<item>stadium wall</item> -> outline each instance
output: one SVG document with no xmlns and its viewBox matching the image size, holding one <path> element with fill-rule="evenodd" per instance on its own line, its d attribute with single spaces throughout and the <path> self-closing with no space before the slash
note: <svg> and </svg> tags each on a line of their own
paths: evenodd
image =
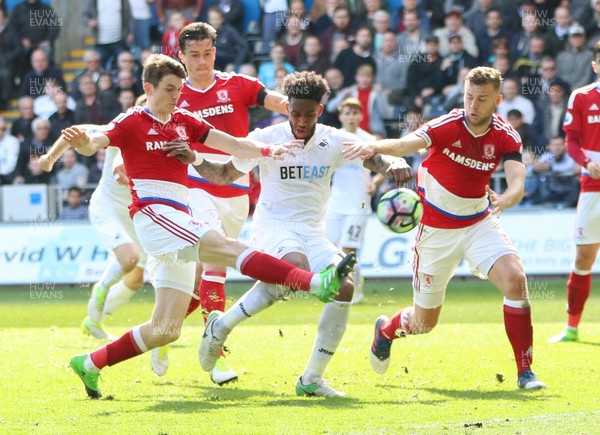
<svg viewBox="0 0 600 435">
<path fill-rule="evenodd" d="M 103 271 L 110 254 L 89 224 L 80 224 L 57 221 L 36 221 L 23 224 L 2 224 L 0 230 L 0 285 L 43 285 L 53 283 L 63 283 L 74 284 L 95 282 Z M 575 248 L 572 239 L 572 233 L 575 211 L 570 210 L 516 211 L 504 213 L 501 218 L 502 225 L 515 244 L 530 275 L 557 274 L 568 274 L 574 257 Z M 411 247 L 416 234 L 414 230 L 406 234 L 396 234 L 385 229 L 373 215 L 368 223 L 364 246 L 359 256 L 362 266 L 363 275 L 367 278 L 381 278 L 410 277 L 412 273 L 412 254 Z M 463 261 L 457 272 L 457 276 L 471 276 L 468 266 Z M 247 222 L 240 236 L 241 240 L 248 242 L 249 226 Z M 244 278 L 236 271 L 230 271 L 227 278 L 240 280 Z M 600 274 L 600 260 L 594 264 L 594 271 Z"/>
</svg>

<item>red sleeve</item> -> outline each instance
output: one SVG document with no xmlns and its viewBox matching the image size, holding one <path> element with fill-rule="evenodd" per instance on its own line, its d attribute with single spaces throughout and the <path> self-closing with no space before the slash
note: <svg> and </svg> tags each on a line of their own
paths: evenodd
<svg viewBox="0 0 600 435">
<path fill-rule="evenodd" d="M 251 107 L 259 105 L 258 97 L 262 89 L 264 89 L 264 85 L 258 80 L 254 78 L 245 76 L 241 75 L 243 76 L 239 76 L 239 80 L 244 99 L 245 104 L 247 107 Z"/>
<path fill-rule="evenodd" d="M 123 138 L 123 124 L 127 122 L 127 113 L 122 113 L 112 120 L 101 132 L 107 135 L 109 139 L 111 147 L 112 146 L 120 147 L 120 144 L 128 143 Z"/>
<path fill-rule="evenodd" d="M 573 130 L 566 130 L 566 149 L 568 154 L 574 161 L 580 165 L 585 168 L 589 159 L 584 153 L 581 148 L 581 135 L 579 131 Z"/>
<path fill-rule="evenodd" d="M 583 128 L 582 115 L 580 100 L 581 102 L 581 98 L 576 98 L 582 94 L 573 92 L 570 96 L 568 102 L 567 109 L 564 120 L 563 126 L 563 130 L 567 133 L 570 131 L 574 131 L 582 134 Z"/>
<path fill-rule="evenodd" d="M 190 138 L 192 142 L 198 142 L 203 143 L 207 136 L 210 129 L 214 128 L 212 125 L 203 119 L 192 115 L 187 117 L 190 119 L 190 128 L 191 134 Z"/>
</svg>

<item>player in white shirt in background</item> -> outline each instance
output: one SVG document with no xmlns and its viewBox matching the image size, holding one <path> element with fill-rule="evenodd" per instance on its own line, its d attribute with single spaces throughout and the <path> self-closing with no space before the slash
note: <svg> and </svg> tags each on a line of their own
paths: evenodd
<svg viewBox="0 0 600 435">
<path fill-rule="evenodd" d="M 377 181 L 384 181 L 381 177 L 372 178 L 370 170 L 353 164 L 349 164 L 336 169 L 332 177 L 331 192 L 326 217 L 326 237 L 345 253 L 356 252 L 360 249 L 364 236 L 368 219 L 372 212 L 371 203 L 371 198 L 377 187 Z M 357 98 L 347 98 L 341 102 L 339 109 L 339 119 L 342 125 L 341 130 L 354 134 L 362 141 L 368 142 L 376 140 L 375 136 L 358 127 L 363 119 L 362 104 Z M 354 266 L 354 295 L 352 301 L 355 304 L 364 300 L 363 286 L 364 282 L 360 270 L 360 262 Z"/>
<path fill-rule="evenodd" d="M 144 285 L 144 269 L 146 262 L 146 255 L 137 237 L 129 212 L 128 207 L 132 200 L 128 185 L 129 181 L 122 167 L 119 148 L 108 146 L 101 177 L 90 199 L 89 215 L 91 223 L 101 239 L 112 252 L 109 262 L 98 281 L 93 286 L 87 309 L 87 314 L 81 325 L 84 333 L 99 339 L 114 339 L 106 330 L 103 320 L 129 301 L 134 294 Z M 65 151 L 71 147 L 70 143 L 61 135 L 46 154 L 41 157 L 40 163 L 43 170 L 47 172 L 51 171 L 55 163 Z M 80 125 L 79 128 L 90 133 L 104 127 L 95 125 Z M 120 168 L 113 166 L 114 161 Z"/>
<path fill-rule="evenodd" d="M 370 160 L 352 162 L 342 156 L 343 142 L 357 142 L 355 135 L 316 123 L 323 110 L 322 98 L 330 89 L 321 75 L 306 71 L 287 75 L 284 82 L 284 93 L 288 98 L 288 122 L 251 132 L 248 137 L 268 144 L 304 140 L 304 146 L 280 161 L 263 159 L 241 160 L 234 158 L 225 163 L 205 161 L 196 168 L 203 177 L 217 183 L 226 184 L 250 171 L 258 164 L 260 169 L 261 193 L 253 218 L 252 231 L 252 243 L 255 248 L 306 270 L 314 270 L 340 263 L 343 253 L 325 237 L 325 205 L 329 200 L 331 176 L 335 169 L 350 163 L 368 168 L 394 178 L 400 183 L 412 179 L 412 172 L 404 160 L 376 155 Z M 296 394 L 300 396 L 345 396 L 326 383 L 323 375 L 341 340 L 347 325 L 354 286 L 351 277 L 341 279 L 340 292 L 333 301 L 326 304 L 317 327 L 317 335 L 307 367 L 296 383 Z M 276 300 L 291 297 L 288 289 L 260 282 L 256 284 L 226 312 L 213 311 L 209 316 L 200 349 L 200 361 L 204 370 L 211 371 L 228 335 L 235 326 L 271 306 Z"/>
</svg>

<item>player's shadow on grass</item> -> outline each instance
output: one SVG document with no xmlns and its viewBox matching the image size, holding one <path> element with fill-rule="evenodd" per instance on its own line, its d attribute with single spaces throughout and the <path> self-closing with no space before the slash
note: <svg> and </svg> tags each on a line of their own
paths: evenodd
<svg viewBox="0 0 600 435">
<path fill-rule="evenodd" d="M 279 396 L 279 400 L 274 400 L 266 403 L 267 406 L 278 407 L 296 407 L 301 408 L 312 407 L 338 409 L 339 408 L 362 408 L 365 404 L 355 397 L 333 397 L 329 398 L 317 397 L 306 397 L 302 398 L 290 396 Z"/>
<path fill-rule="evenodd" d="M 576 343 L 579 344 L 581 344 L 595 346 L 600 346 L 600 343 L 598 342 L 584 341 L 580 341 Z"/>
<path fill-rule="evenodd" d="M 558 398 L 559 396 L 553 394 L 549 394 L 547 390 L 538 395 L 534 392 L 517 389 L 510 391 L 488 391 L 461 389 L 456 389 L 430 388 L 418 388 L 421 390 L 440 395 L 453 399 L 464 400 L 505 400 L 512 401 L 516 400 L 521 401 L 546 401 Z"/>
</svg>

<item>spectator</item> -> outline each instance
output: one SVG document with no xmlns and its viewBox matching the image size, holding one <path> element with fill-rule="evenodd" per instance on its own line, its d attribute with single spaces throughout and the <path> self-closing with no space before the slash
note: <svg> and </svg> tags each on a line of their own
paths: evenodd
<svg viewBox="0 0 600 435">
<path fill-rule="evenodd" d="M 130 108 L 134 106 L 136 98 L 137 97 L 132 89 L 121 89 L 118 95 L 118 101 L 121 107 L 121 112 L 124 113 Z"/>
<path fill-rule="evenodd" d="M 562 51 L 565 49 L 568 37 L 568 32 L 572 23 L 572 19 L 568 8 L 564 6 L 558 6 L 554 12 L 554 26 L 551 27 L 545 36 L 544 40 L 545 42 L 545 54 L 554 58 Z"/>
<path fill-rule="evenodd" d="M 526 175 L 523 198 L 519 204 L 519 206 L 528 206 L 533 205 L 539 194 L 539 181 L 537 176 L 534 172 L 534 165 L 537 158 L 538 158 L 535 153 L 528 149 L 522 149 L 522 161 L 525 167 L 525 175 Z"/>
<path fill-rule="evenodd" d="M 459 71 L 462 68 L 473 68 L 479 65 L 476 58 L 470 55 L 464 48 L 460 34 L 449 34 L 449 54 L 443 59 L 440 67 L 442 72 L 442 93 L 447 94 L 453 86 L 457 83 Z"/>
<path fill-rule="evenodd" d="M 32 156 L 40 156 L 48 152 L 52 144 L 52 141 L 50 137 L 50 123 L 47 119 L 37 118 L 32 121 L 32 136 L 21 143 L 20 147 L 15 176 L 13 180 L 13 184 L 19 184 L 25 182 L 29 164 Z"/>
<path fill-rule="evenodd" d="M 8 126 L 5 118 L 0 115 L 0 185 L 5 184 L 12 184 L 15 175 L 20 149 L 20 145 L 18 139 L 10 134 L 8 131 Z"/>
<path fill-rule="evenodd" d="M 355 85 L 342 89 L 336 96 L 327 103 L 327 110 L 331 113 L 337 112 L 337 109 L 342 101 L 348 98 L 357 98 L 362 104 L 363 119 L 358 127 L 374 135 L 379 139 L 386 137 L 386 132 L 383 120 L 391 117 L 392 111 L 387 101 L 387 95 L 379 89 L 374 88 L 374 68 L 369 64 L 364 64 L 358 67 L 355 77 Z"/>
<path fill-rule="evenodd" d="M 151 30 L 152 13 L 151 4 L 154 0 L 129 0 L 129 4 L 133 23 L 133 45 L 138 52 L 144 50 L 150 49 L 151 45 L 151 38 L 150 34 Z"/>
<path fill-rule="evenodd" d="M 328 57 L 322 53 L 322 49 L 320 41 L 318 37 L 311 35 L 307 35 L 304 41 L 303 50 L 301 51 L 297 69 L 300 71 L 313 71 L 323 76 L 329 67 L 330 68 L 331 64 Z"/>
<path fill-rule="evenodd" d="M 544 55 L 545 47 L 545 41 L 543 37 L 539 35 L 533 35 L 529 41 L 529 46 L 528 55 L 525 57 L 521 57 L 515 60 L 512 70 L 521 81 L 521 83 L 526 84 L 528 87 L 535 86 L 540 75 L 539 69 Z"/>
<path fill-rule="evenodd" d="M 293 16 L 297 17 L 300 21 L 300 27 L 301 31 L 308 35 L 309 34 L 314 34 L 314 26 L 309 16 L 306 15 L 306 8 L 304 0 L 290 0 L 289 5 L 289 17 Z"/>
<path fill-rule="evenodd" d="M 10 19 L 8 25 L 8 30 L 20 43 L 21 59 L 25 60 L 25 62 L 20 63 L 18 69 L 18 75 L 22 76 L 28 70 L 29 66 L 26 62 L 30 57 L 34 50 L 41 49 L 46 53 L 47 57 L 51 55 L 53 43 L 57 38 L 64 20 L 59 17 L 54 9 L 38 0 L 25 0 L 15 6 L 10 15 Z"/>
<path fill-rule="evenodd" d="M 425 47 L 425 38 L 426 34 L 421 30 L 419 16 L 414 12 L 410 11 L 406 11 L 403 16 L 403 31 L 397 35 L 397 44 L 400 53 L 405 62 L 410 62 L 410 59 L 424 51 Z"/>
<path fill-rule="evenodd" d="M 532 125 L 534 121 L 535 113 L 535 109 L 532 102 L 519 94 L 519 83 L 517 79 L 512 78 L 508 78 L 503 81 L 502 91 L 503 99 L 496 109 L 499 116 L 506 120 L 507 118 L 508 111 L 512 109 L 518 109 L 523 115 L 525 123 Z"/>
<path fill-rule="evenodd" d="M 178 12 L 182 13 L 186 21 L 193 22 L 201 15 L 204 2 L 204 0 L 156 0 L 156 13 L 160 24 L 164 26 L 166 23 L 166 17 L 170 17 L 173 12 Z"/>
<path fill-rule="evenodd" d="M 442 79 L 441 68 L 442 58 L 439 53 L 439 38 L 433 35 L 426 38 L 426 50 L 424 54 L 424 63 L 420 57 L 409 65 L 407 77 L 407 88 L 408 100 L 412 102 L 418 109 L 422 111 L 432 98 L 440 95 L 442 86 Z"/>
<path fill-rule="evenodd" d="M 180 32 L 189 22 L 185 20 L 184 15 L 178 11 L 173 11 L 169 16 L 169 27 L 163 32 L 162 39 L 162 53 L 174 58 L 178 57 L 179 49 L 179 40 Z"/>
<path fill-rule="evenodd" d="M 567 108 L 568 98 L 568 88 L 560 81 L 554 81 L 550 83 L 548 91 L 538 111 L 537 119 L 539 119 L 540 131 L 544 143 L 548 143 L 552 137 L 564 137 L 565 134 L 562 128 Z"/>
<path fill-rule="evenodd" d="M 523 12 L 521 20 L 521 28 L 512 38 L 510 52 L 512 61 L 513 61 L 519 58 L 525 58 L 529 56 L 530 40 L 534 35 L 540 35 L 538 14 L 532 11 Z"/>
<path fill-rule="evenodd" d="M 294 15 L 290 15 L 286 20 L 284 32 L 278 41 L 284 48 L 288 62 L 292 64 L 296 69 L 299 64 L 299 60 L 304 56 L 303 49 L 305 34 L 302 30 L 300 24 L 301 23 L 300 18 Z"/>
<path fill-rule="evenodd" d="M 91 75 L 84 75 L 80 80 L 80 89 L 82 97 L 77 103 L 75 114 L 75 119 L 77 124 L 96 124 L 100 125 L 109 123 L 114 117 L 120 113 L 120 106 L 114 94 L 105 92 L 98 91 Z"/>
<path fill-rule="evenodd" d="M 83 164 L 78 162 L 77 154 L 73 148 L 69 148 L 62 154 L 62 168 L 56 172 L 56 183 L 64 189 L 74 186 L 82 187 L 87 184 L 88 176 L 88 168 Z"/>
<path fill-rule="evenodd" d="M 458 74 L 457 79 L 454 85 L 446 87 L 444 94 L 443 111 L 445 113 L 455 108 L 464 108 L 464 88 L 465 80 L 471 68 L 462 66 L 459 70 Z"/>
<path fill-rule="evenodd" d="M 114 85 L 117 85 L 119 81 L 119 75 L 121 71 L 126 71 L 131 72 L 136 88 L 140 93 L 142 92 L 141 79 L 141 75 L 142 69 L 140 65 L 135 61 L 133 54 L 127 51 L 122 51 L 117 57 L 117 62 L 115 67 L 111 70 L 111 74 L 112 80 Z"/>
<path fill-rule="evenodd" d="M 100 61 L 100 55 L 97 51 L 92 49 L 89 49 L 84 51 L 83 60 L 85 64 L 85 68 L 79 71 L 71 83 L 70 95 L 76 100 L 80 99 L 81 95 L 79 89 L 79 81 L 82 76 L 87 73 L 92 74 L 93 79 L 96 84 L 98 83 L 100 76 L 103 71 Z"/>
<path fill-rule="evenodd" d="M 99 91 L 108 92 L 114 92 L 114 88 L 115 88 L 111 74 L 107 72 L 101 73 L 97 82 L 97 87 Z M 78 88 L 78 94 L 80 95 L 79 100 L 82 96 Z"/>
<path fill-rule="evenodd" d="M 264 0 L 262 11 L 262 17 L 263 51 L 271 48 L 284 23 L 288 6 L 287 0 Z"/>
<path fill-rule="evenodd" d="M 485 18 L 485 26 L 483 30 L 476 33 L 474 33 L 477 43 L 479 51 L 479 62 L 483 64 L 491 64 L 494 59 L 490 58 L 498 53 L 492 50 L 494 41 L 502 37 L 505 43 L 504 47 L 506 51 L 500 54 L 508 56 L 510 47 L 508 43 L 509 34 L 502 29 L 502 16 L 500 10 L 493 8 L 487 10 Z"/>
<path fill-rule="evenodd" d="M 531 151 L 536 155 L 540 153 L 533 139 L 533 136 L 530 125 L 524 122 L 523 115 L 518 109 L 512 109 L 507 112 L 506 121 L 510 123 L 513 128 L 518 132 L 521 138 L 523 144 L 523 148 Z"/>
<path fill-rule="evenodd" d="M 48 55 L 42 48 L 34 49 L 31 55 L 31 62 L 32 70 L 26 74 L 22 81 L 21 86 L 20 96 L 30 96 L 34 98 L 43 95 L 46 84 L 50 81 L 56 83 L 54 84 L 65 91 L 66 87 L 61 70 L 50 65 Z"/>
<path fill-rule="evenodd" d="M 102 176 L 102 171 L 104 167 L 106 154 L 106 148 L 101 148 L 94 156 L 95 160 L 89 169 L 87 182 L 90 184 L 97 184 Z"/>
<path fill-rule="evenodd" d="M 0 88 L 0 110 L 6 110 L 9 101 L 13 95 L 13 86 L 15 74 L 15 66 L 20 56 L 19 42 L 14 34 L 7 28 L 5 12 L 0 9 L 0 81 L 3 85 Z"/>
<path fill-rule="evenodd" d="M 387 95 L 389 104 L 399 106 L 404 104 L 404 100 L 407 83 L 407 77 L 410 58 L 404 55 L 400 57 L 395 33 L 389 30 L 384 35 L 382 43 L 382 50 L 375 55 L 377 73 L 375 82 L 382 87 L 383 92 Z"/>
<path fill-rule="evenodd" d="M 590 77 L 589 65 L 593 60 L 593 56 L 591 51 L 585 47 L 586 40 L 585 31 L 581 25 L 575 23 L 569 28 L 568 37 L 568 43 L 565 49 L 557 55 L 557 72 L 558 76 L 565 80 L 570 86 L 573 89 L 586 85 L 589 81 Z"/>
<path fill-rule="evenodd" d="M 377 54 L 381 50 L 383 37 L 386 32 L 391 30 L 391 20 L 389 12 L 382 10 L 378 10 L 373 17 L 373 26 L 374 32 L 373 41 L 374 53 Z"/>
<path fill-rule="evenodd" d="M 355 44 L 351 47 L 345 49 L 341 51 L 334 62 L 334 66 L 340 70 L 344 76 L 344 87 L 351 86 L 354 82 L 357 70 L 362 65 L 367 64 L 372 66 L 374 71 L 376 68 L 376 64 L 373 58 L 371 49 L 372 39 L 372 32 L 370 28 L 366 27 L 362 27 L 357 30 Z"/>
<path fill-rule="evenodd" d="M 572 159 L 566 151 L 564 138 L 560 137 L 553 137 L 548 144 L 546 152 L 540 156 L 534 166 L 534 172 L 539 176 L 540 186 L 540 195 L 537 202 L 544 203 L 551 203 L 560 208 L 565 206 L 570 207 L 574 207 L 577 203 L 579 192 L 579 183 L 577 175 L 580 173 L 581 168 Z"/>
<path fill-rule="evenodd" d="M 65 90 L 58 87 L 54 81 L 47 81 L 44 90 L 44 94 L 34 99 L 34 113 L 36 117 L 41 117 L 47 119 L 49 119 L 52 114 L 56 112 L 57 108 L 55 101 L 56 96 L 59 94 L 65 95 L 67 99 L 67 105 L 69 109 L 73 110 L 76 106 L 75 100 L 67 94 Z"/>
<path fill-rule="evenodd" d="M 281 67 L 285 68 L 288 73 L 291 73 L 295 71 L 294 66 L 287 62 L 285 56 L 286 56 L 284 47 L 280 44 L 275 44 L 270 50 L 269 56 L 271 60 L 263 63 L 259 66 L 258 73 L 259 80 L 269 89 L 275 89 L 277 85 L 275 79 L 275 72 L 277 68 Z"/>
<path fill-rule="evenodd" d="M 243 26 L 244 22 L 244 5 L 241 1 L 237 0 L 218 0 L 214 3 L 222 12 L 224 16 L 225 22 L 234 28 L 241 35 L 245 34 L 245 30 Z"/>
<path fill-rule="evenodd" d="M 341 128 L 341 124 L 337 112 L 337 106 L 335 111 L 331 112 L 327 111 L 327 102 L 336 97 L 343 87 L 344 77 L 341 71 L 335 67 L 331 67 L 325 72 L 324 76 L 330 88 L 330 93 L 325 95 L 322 103 L 326 106 L 317 122 L 336 128 Z"/>
<path fill-rule="evenodd" d="M 63 208 L 60 216 L 61 220 L 65 220 L 88 221 L 88 206 L 82 203 L 82 199 L 83 193 L 80 188 L 76 187 L 70 187 L 67 194 L 66 199 L 66 204 Z"/>
<path fill-rule="evenodd" d="M 477 38 L 479 36 L 487 33 L 488 27 L 487 21 L 489 12 L 493 7 L 493 0 L 474 0 L 474 7 L 469 11 L 465 13 L 464 20 L 465 24 Z M 500 15 L 499 10 L 497 15 Z M 499 17 L 500 21 L 501 23 L 501 17 Z"/>
<path fill-rule="evenodd" d="M 317 17 L 316 22 L 314 27 L 314 31 L 315 35 L 319 36 L 329 29 L 333 27 L 333 18 L 336 8 L 343 6 L 344 1 L 340 0 L 324 0 L 324 13 Z M 313 3 L 313 9 L 317 4 L 318 2 Z"/>
<path fill-rule="evenodd" d="M 52 140 L 56 140 L 61 133 L 62 130 L 75 124 L 75 112 L 67 106 L 69 96 L 65 93 L 57 93 L 54 98 L 54 102 L 57 110 L 49 117 L 50 125 L 50 136 Z"/>
<path fill-rule="evenodd" d="M 12 184 L 50 184 L 52 181 L 52 174 L 42 170 L 39 161 L 41 155 L 33 154 L 27 157 L 28 161 L 21 177 L 17 178 L 16 177 Z"/>
<path fill-rule="evenodd" d="M 428 15 L 422 4 L 420 6 L 418 0 L 404 0 L 401 7 L 396 10 L 396 12 L 392 12 L 392 21 L 391 25 L 393 30 L 398 34 L 406 31 L 406 22 L 405 18 L 407 13 L 413 13 L 417 16 L 418 26 L 423 35 L 426 35 L 430 33 L 430 23 Z"/>
<path fill-rule="evenodd" d="M 348 8 L 344 6 L 340 6 L 335 9 L 332 20 L 334 24 L 320 35 L 320 40 L 325 54 L 329 56 L 332 62 L 335 60 L 340 50 L 338 49 L 342 46 L 349 47 L 355 40 L 355 30 L 351 23 L 351 17 Z"/>
<path fill-rule="evenodd" d="M 223 12 L 216 6 L 211 6 L 208 11 L 208 22 L 217 32 L 217 37 L 215 45 L 216 51 L 215 69 L 220 70 L 224 70 L 228 64 L 233 64 L 235 72 L 244 63 L 247 53 L 247 44 L 243 37 L 231 26 L 225 22 Z"/>
<path fill-rule="evenodd" d="M 510 70 L 511 65 L 510 56 L 510 45 L 507 38 L 503 37 L 498 37 L 493 39 L 491 43 L 491 47 L 490 54 L 488 58 L 488 64 L 493 65 L 497 57 L 505 57 L 509 59 L 507 71 Z M 502 76 L 505 77 L 505 75 Z"/>
<path fill-rule="evenodd" d="M 464 48 L 471 56 L 478 58 L 479 54 L 475 38 L 471 30 L 464 26 L 462 16 L 462 8 L 452 7 L 446 13 L 444 21 L 445 25 L 443 28 L 437 29 L 432 33 L 439 38 L 439 52 L 441 56 L 447 56 L 450 51 L 449 46 L 449 38 L 450 34 L 460 34 Z"/>
<path fill-rule="evenodd" d="M 109 71 L 119 53 L 127 50 L 127 44 L 133 42 L 133 23 L 128 0 L 88 0 L 82 16 L 82 20 L 85 26 L 92 29 L 93 35 L 95 39 L 95 48 L 100 54 L 102 68 Z"/>
<path fill-rule="evenodd" d="M 18 102 L 19 114 L 20 115 L 13 123 L 11 129 L 11 135 L 17 137 L 20 142 L 21 142 L 32 137 L 32 122 L 35 117 L 34 114 L 34 100 L 31 96 L 20 97 Z"/>
<path fill-rule="evenodd" d="M 378 11 L 383 9 L 381 0 L 361 0 L 360 3 L 360 9 L 355 12 L 354 16 L 356 20 L 355 24 L 358 27 L 367 27 L 374 28 L 374 18 L 377 12 Z"/>
<path fill-rule="evenodd" d="M 134 75 L 131 71 L 127 70 L 120 70 L 118 73 L 118 79 L 116 85 L 113 89 L 114 96 L 118 96 L 122 91 L 127 90 L 133 92 L 136 97 L 143 93 L 141 82 L 137 81 Z"/>
</svg>

